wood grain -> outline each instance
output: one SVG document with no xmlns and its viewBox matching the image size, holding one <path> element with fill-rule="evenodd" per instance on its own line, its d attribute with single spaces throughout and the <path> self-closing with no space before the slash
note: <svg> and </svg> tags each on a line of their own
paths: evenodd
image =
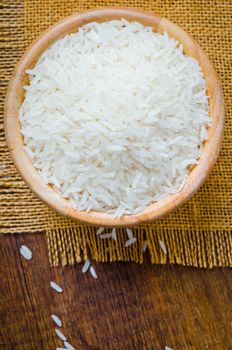
<svg viewBox="0 0 232 350">
<path fill-rule="evenodd" d="M 99 278 L 95 280 L 88 274 L 82 275 L 80 266 L 61 268 L 51 268 L 48 263 L 45 235 L 19 235 L 0 237 L 0 259 L 1 263 L 0 290 L 1 323 L 0 332 L 0 349 L 9 350 L 51 350 L 63 344 L 54 333 L 54 325 L 50 318 L 51 313 L 55 313 L 62 319 L 63 325 L 62 331 L 77 350 L 163 350 L 166 344 L 176 350 L 232 350 L 232 275 L 230 269 L 203 270 L 173 266 L 152 266 L 148 262 L 142 265 L 130 263 L 120 263 L 94 264 Z M 24 260 L 19 253 L 20 244 L 27 244 L 33 251 L 33 259 L 29 261 Z M 64 293 L 58 294 L 49 287 L 50 280 L 54 280 L 64 288 Z"/>
<path fill-rule="evenodd" d="M 71 218 L 88 223 L 100 226 L 129 226 L 153 220 L 162 217 L 178 207 L 190 198 L 197 190 L 206 178 L 211 170 L 218 156 L 223 136 L 224 120 L 224 105 L 221 87 L 217 76 L 212 64 L 204 52 L 194 39 L 178 26 L 166 19 L 145 11 L 126 8 L 106 8 L 89 11 L 81 14 L 76 14 L 67 18 L 53 26 L 41 35 L 25 53 L 16 68 L 10 83 L 6 100 L 5 115 L 5 129 L 7 141 L 10 153 L 18 170 L 29 187 L 33 191 L 45 202 L 51 207 L 60 213 Z M 27 81 L 26 70 L 33 67 L 38 58 L 52 43 L 66 34 L 77 30 L 77 28 L 89 22 L 96 21 L 100 22 L 112 19 L 120 19 L 122 17 L 130 21 L 137 21 L 154 28 L 154 30 L 162 33 L 166 30 L 170 36 L 178 40 L 183 46 L 186 53 L 198 60 L 206 79 L 207 88 L 210 104 L 210 113 L 213 119 L 209 134 L 209 139 L 205 144 L 203 153 L 198 165 L 193 168 L 184 187 L 181 192 L 171 195 L 166 199 L 153 204 L 149 206 L 142 212 L 136 215 L 126 215 L 121 218 L 114 218 L 112 214 L 107 213 L 79 211 L 72 208 L 70 203 L 55 192 L 52 187 L 45 184 L 40 176 L 29 160 L 23 147 L 23 141 L 19 126 L 18 115 L 19 109 L 24 97 L 24 91 L 23 87 Z"/>
</svg>

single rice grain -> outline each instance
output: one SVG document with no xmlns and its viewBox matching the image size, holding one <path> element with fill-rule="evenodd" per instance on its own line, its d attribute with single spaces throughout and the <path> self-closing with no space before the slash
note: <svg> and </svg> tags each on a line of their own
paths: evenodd
<svg viewBox="0 0 232 350">
<path fill-rule="evenodd" d="M 144 240 L 143 249 L 144 254 L 146 250 L 148 245 L 148 241 L 146 240 L 145 242 Z"/>
<path fill-rule="evenodd" d="M 167 255 L 167 250 L 165 245 L 163 241 L 161 240 L 159 240 L 159 244 L 161 248 L 165 255 L 166 253 Z"/>
<path fill-rule="evenodd" d="M 96 233 L 98 234 L 96 235 L 99 235 L 103 232 L 105 228 L 103 227 L 99 227 Z"/>
<path fill-rule="evenodd" d="M 32 258 L 32 253 L 30 249 L 25 245 L 22 245 L 20 248 L 20 254 L 27 260 L 31 260 Z"/>
<path fill-rule="evenodd" d="M 63 341 L 67 341 L 67 338 L 65 336 L 60 330 L 56 329 L 55 328 L 55 332 L 59 338 Z"/>
<path fill-rule="evenodd" d="M 64 344 L 65 348 L 69 350 L 75 350 L 75 348 L 69 343 L 65 341 Z"/>
<path fill-rule="evenodd" d="M 63 292 L 63 289 L 56 283 L 52 281 L 50 281 L 50 285 L 52 289 L 53 288 L 56 292 L 61 293 Z"/>
<path fill-rule="evenodd" d="M 62 327 L 62 323 L 58 316 L 54 314 L 52 314 L 51 317 L 54 322 L 58 327 Z"/>
<path fill-rule="evenodd" d="M 117 238 L 117 235 L 116 228 L 113 228 L 112 231 L 111 236 L 112 234 L 112 240 L 113 238 L 116 242 Z"/>
<path fill-rule="evenodd" d="M 104 233 L 106 234 L 101 234 L 99 237 L 103 239 L 112 238 L 112 233 Z"/>
<path fill-rule="evenodd" d="M 133 238 L 133 233 L 131 229 L 127 228 L 126 229 L 127 235 L 129 239 Z"/>
<path fill-rule="evenodd" d="M 86 273 L 90 266 L 90 264 L 91 264 L 89 259 L 87 259 L 84 264 L 82 269 L 82 273 Z"/>
<path fill-rule="evenodd" d="M 135 238 L 137 237 L 132 237 L 134 238 L 131 238 L 125 242 L 125 247 L 127 247 L 135 243 L 137 239 Z"/>
<path fill-rule="evenodd" d="M 90 270 L 91 276 L 95 279 L 97 279 L 97 275 L 95 270 L 93 266 L 90 266 Z"/>
</svg>

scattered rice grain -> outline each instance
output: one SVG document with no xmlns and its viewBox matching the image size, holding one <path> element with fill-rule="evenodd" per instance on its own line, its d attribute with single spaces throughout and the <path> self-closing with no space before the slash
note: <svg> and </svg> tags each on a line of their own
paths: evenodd
<svg viewBox="0 0 232 350">
<path fill-rule="evenodd" d="M 62 327 L 62 323 L 58 316 L 54 314 L 52 314 L 51 317 L 54 322 L 58 327 Z"/>
<path fill-rule="evenodd" d="M 82 269 L 82 273 L 86 273 L 90 266 L 90 261 L 91 260 L 87 259 L 84 264 Z"/>
<path fill-rule="evenodd" d="M 146 250 L 148 245 L 148 241 L 146 240 L 145 242 L 144 240 L 143 249 L 144 254 Z"/>
<path fill-rule="evenodd" d="M 69 343 L 65 341 L 64 344 L 65 348 L 69 350 L 75 350 L 75 348 Z"/>
<path fill-rule="evenodd" d="M 56 327 L 55 332 L 59 338 L 63 341 L 67 341 L 67 339 L 63 333 L 59 330 L 58 330 Z"/>
<path fill-rule="evenodd" d="M 167 250 L 165 245 L 163 241 L 161 240 L 159 240 L 159 243 L 161 248 L 165 255 L 166 253 L 167 255 Z"/>
<path fill-rule="evenodd" d="M 90 272 L 93 278 L 96 279 L 97 279 L 97 275 L 95 270 L 93 266 L 90 266 Z"/>
<path fill-rule="evenodd" d="M 20 254 L 27 260 L 31 260 L 32 258 L 32 252 L 26 245 L 22 245 L 20 248 Z"/>
<path fill-rule="evenodd" d="M 96 235 L 99 235 L 103 232 L 105 228 L 103 227 L 99 227 L 96 233 L 98 234 Z"/>
<path fill-rule="evenodd" d="M 133 233 L 131 229 L 127 228 L 126 229 L 127 235 L 129 239 L 133 238 Z"/>
<path fill-rule="evenodd" d="M 52 281 L 50 281 L 50 285 L 52 289 L 53 288 L 56 292 L 60 293 L 63 292 L 63 289 L 56 283 Z"/>
<path fill-rule="evenodd" d="M 127 247 L 135 243 L 137 239 L 135 238 L 137 237 L 133 237 L 131 238 L 125 242 L 125 247 Z"/>
<path fill-rule="evenodd" d="M 106 234 L 101 234 L 100 237 L 101 238 L 103 239 L 112 238 L 112 234 L 110 233 L 104 233 Z"/>
<path fill-rule="evenodd" d="M 112 233 L 112 240 L 113 238 L 116 242 L 117 238 L 117 235 L 116 228 L 113 228 L 112 231 L 111 235 Z"/>
</svg>

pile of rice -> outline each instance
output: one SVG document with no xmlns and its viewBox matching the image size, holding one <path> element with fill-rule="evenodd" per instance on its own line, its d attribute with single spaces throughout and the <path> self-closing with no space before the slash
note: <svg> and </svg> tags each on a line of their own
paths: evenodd
<svg viewBox="0 0 232 350">
<path fill-rule="evenodd" d="M 20 110 L 21 131 L 24 137 L 25 149 L 33 164 L 38 169 L 45 182 L 51 184 L 58 193 L 69 200 L 74 208 L 81 210 L 108 211 L 119 217 L 125 214 L 139 213 L 148 205 L 180 190 L 183 186 L 191 166 L 197 164 L 203 145 L 211 119 L 208 112 L 208 99 L 206 93 L 206 83 L 197 60 L 183 54 L 183 47 L 165 33 L 163 35 L 153 32 L 152 28 L 144 26 L 136 22 L 130 23 L 123 19 L 100 23 L 91 23 L 84 26 L 76 33 L 67 35 L 53 44 L 40 58 L 33 69 L 28 71 L 30 83 L 26 88 L 25 99 Z"/>
</svg>

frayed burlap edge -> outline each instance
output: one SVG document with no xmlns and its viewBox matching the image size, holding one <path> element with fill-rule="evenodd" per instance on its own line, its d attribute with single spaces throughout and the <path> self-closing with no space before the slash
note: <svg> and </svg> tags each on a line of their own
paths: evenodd
<svg viewBox="0 0 232 350">
<path fill-rule="evenodd" d="M 47 238 L 49 254 L 49 259 L 52 266 L 57 266 L 61 264 L 64 266 L 82 262 L 89 258 L 99 262 L 128 261 L 142 263 L 145 255 L 143 251 L 145 241 L 148 242 L 147 250 L 152 264 L 176 264 L 186 266 L 192 266 L 204 268 L 223 267 L 232 267 L 232 232 L 218 231 L 213 231 L 209 232 L 199 231 L 165 230 L 161 232 L 151 228 L 146 230 L 139 228 L 133 228 L 134 235 L 138 240 L 129 247 L 125 247 L 125 243 L 128 238 L 124 229 L 117 229 L 117 240 L 100 238 L 96 233 L 95 227 L 87 227 L 76 227 L 65 229 L 55 229 L 47 231 Z M 164 242 L 167 250 L 166 255 L 160 246 L 159 241 Z M 106 229 L 106 233 L 111 231 Z"/>
</svg>

